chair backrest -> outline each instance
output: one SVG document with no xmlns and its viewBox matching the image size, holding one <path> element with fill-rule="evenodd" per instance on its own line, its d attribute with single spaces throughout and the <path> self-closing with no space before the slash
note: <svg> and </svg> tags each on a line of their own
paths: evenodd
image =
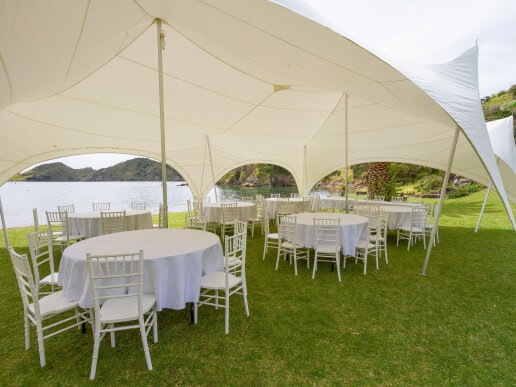
<svg viewBox="0 0 516 387">
<path fill-rule="evenodd" d="M 383 201 L 385 200 L 385 196 L 381 195 L 374 195 L 374 200 L 377 201 Z"/>
<path fill-rule="evenodd" d="M 68 212 L 64 212 L 46 211 L 46 215 L 49 229 L 52 234 L 54 234 L 56 227 L 61 227 L 62 234 L 68 242 L 70 237 L 69 228 L 70 230 L 69 223 Z"/>
<path fill-rule="evenodd" d="M 62 205 L 58 206 L 58 210 L 59 212 L 63 212 L 74 213 L 75 212 L 75 208 L 73 204 L 69 205 Z"/>
<path fill-rule="evenodd" d="M 159 207 L 158 222 L 159 228 L 165 228 L 165 209 L 162 203 Z"/>
<path fill-rule="evenodd" d="M 225 239 L 225 287 L 229 288 L 229 273 L 231 270 L 231 274 L 244 277 L 245 275 L 246 248 L 247 236 L 247 231 L 239 233 L 235 232 L 234 236 L 226 236 Z M 240 259 L 240 262 L 236 264 L 234 258 Z"/>
<path fill-rule="evenodd" d="M 125 231 L 126 211 L 110 211 L 108 212 L 101 212 L 101 216 L 102 234 L 105 235 Z"/>
<path fill-rule="evenodd" d="M 426 222 L 427 212 L 426 208 L 422 207 L 418 207 L 414 206 L 416 207 L 412 207 L 411 220 L 411 228 L 415 227 L 420 228 L 424 228 L 425 222 Z"/>
<path fill-rule="evenodd" d="M 35 314 L 38 319 L 40 315 L 38 293 L 38 287 L 36 287 L 33 275 L 30 266 L 28 258 L 26 254 L 21 255 L 15 252 L 13 248 L 8 248 L 21 296 L 24 308 L 27 310 L 30 304 L 33 304 Z"/>
<path fill-rule="evenodd" d="M 313 218 L 314 228 L 314 247 L 321 246 L 335 246 L 336 250 L 340 245 L 340 219 L 335 219 Z"/>
<path fill-rule="evenodd" d="M 146 210 L 146 202 L 131 202 L 131 209 L 134 210 Z"/>
<path fill-rule="evenodd" d="M 142 295 L 143 297 L 143 264 L 144 252 L 141 250 L 138 252 L 123 254 L 99 255 L 91 255 L 89 252 L 86 256 L 95 313 L 97 318 L 100 311 L 100 305 L 108 299 L 132 297 L 138 296 L 138 314 L 141 319 L 143 315 Z"/>
<path fill-rule="evenodd" d="M 255 201 L 262 201 L 264 198 L 265 197 L 261 194 L 256 194 L 255 197 Z"/>
<path fill-rule="evenodd" d="M 206 225 L 199 216 L 190 216 L 189 213 L 185 213 L 185 228 L 189 229 L 206 230 Z"/>
<path fill-rule="evenodd" d="M 402 203 L 403 201 L 403 197 L 393 197 L 392 196 L 391 201 L 397 203 Z"/>
<path fill-rule="evenodd" d="M 211 198 L 208 196 L 204 198 L 203 202 L 206 203 L 211 203 Z"/>
<path fill-rule="evenodd" d="M 295 193 L 294 192 L 290 193 L 290 198 L 299 198 L 299 193 Z"/>
<path fill-rule="evenodd" d="M 386 237 L 388 230 L 389 216 L 389 212 L 385 211 L 381 211 L 380 213 L 379 226 L 383 236 Z"/>
<path fill-rule="evenodd" d="M 311 212 L 313 209 L 313 199 L 310 197 L 306 197 L 308 198 L 304 198 L 302 203 L 301 206 L 301 211 L 304 212 Z"/>
<path fill-rule="evenodd" d="M 295 215 L 285 215 L 279 217 L 278 234 L 280 241 L 286 241 L 296 244 L 296 233 L 297 235 L 296 228 L 297 221 Z"/>
<path fill-rule="evenodd" d="M 93 212 L 94 211 L 109 211 L 110 209 L 110 202 L 98 202 L 96 203 L 92 203 Z"/>
<path fill-rule="evenodd" d="M 279 198 L 282 196 L 278 193 L 279 194 L 272 194 L 271 192 L 270 197 L 273 198 Z"/>
<path fill-rule="evenodd" d="M 221 203 L 222 217 L 223 222 L 225 223 L 229 222 L 234 221 L 237 219 L 237 203 L 235 202 L 232 202 L 228 203 Z"/>
<path fill-rule="evenodd" d="M 247 233 L 247 222 L 244 222 L 236 220 L 235 223 L 235 229 L 234 233 L 236 234 Z"/>
<path fill-rule="evenodd" d="M 243 196 L 239 199 L 242 199 L 239 201 L 248 202 L 252 202 L 255 200 L 252 197 L 248 196 Z"/>
<path fill-rule="evenodd" d="M 53 237 L 51 231 L 49 229 L 41 231 L 27 234 L 27 238 L 32 264 L 32 266 L 36 284 L 39 284 L 40 280 L 39 267 L 45 263 L 49 264 L 51 274 L 55 273 L 53 257 Z"/>
<path fill-rule="evenodd" d="M 264 208 L 262 214 L 262 219 L 264 234 L 266 235 L 270 234 L 270 216 L 268 210 Z"/>
<path fill-rule="evenodd" d="M 39 220 L 38 215 L 37 208 L 34 208 L 33 211 L 34 227 L 36 232 L 39 231 Z"/>
</svg>

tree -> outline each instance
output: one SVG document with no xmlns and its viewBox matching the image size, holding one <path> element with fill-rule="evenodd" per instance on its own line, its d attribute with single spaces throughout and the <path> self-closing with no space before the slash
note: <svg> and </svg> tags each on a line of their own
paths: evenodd
<svg viewBox="0 0 516 387">
<path fill-rule="evenodd" d="M 389 201 L 395 192 L 395 183 L 391 176 L 389 168 L 389 163 L 385 162 L 372 162 L 369 166 L 367 181 L 368 195 L 371 200 L 377 195 L 385 196 L 385 199 Z"/>
</svg>

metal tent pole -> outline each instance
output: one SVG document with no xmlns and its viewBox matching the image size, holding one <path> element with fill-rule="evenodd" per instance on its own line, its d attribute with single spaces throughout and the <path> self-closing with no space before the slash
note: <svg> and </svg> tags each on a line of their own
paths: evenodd
<svg viewBox="0 0 516 387">
<path fill-rule="evenodd" d="M 214 189 L 216 202 L 218 202 L 218 197 L 216 188 L 216 184 L 214 172 L 212 157 L 211 146 L 209 138 L 209 136 L 206 136 L 208 148 L 208 151 L 210 162 L 212 177 Z"/>
<path fill-rule="evenodd" d="M 161 145 L 162 182 L 163 198 L 163 226 L 168 229 L 168 209 L 167 186 L 167 171 L 165 137 L 164 103 L 163 86 L 163 74 L 162 55 L 162 51 L 164 48 L 164 43 L 165 33 L 161 29 L 161 19 L 156 19 L 156 23 L 158 60 L 158 71 L 159 93 L 160 121 Z"/>
<path fill-rule="evenodd" d="M 7 250 L 10 246 L 9 241 L 7 233 L 7 226 L 5 220 L 3 208 L 1 198 L 0 196 L 0 218 L 2 225 L 3 234 L 6 248 Z"/>
<path fill-rule="evenodd" d="M 492 186 L 492 182 L 491 181 L 487 189 L 487 190 L 482 206 L 478 219 L 475 229 L 475 233 L 477 233 L 480 225 L 484 210 L 485 210 L 486 205 L 490 192 Z"/>
<path fill-rule="evenodd" d="M 348 169 L 349 171 L 348 156 L 348 94 L 345 94 L 345 210 L 347 214 L 349 211 L 348 198 L 349 190 L 348 183 L 349 185 Z"/>
<path fill-rule="evenodd" d="M 448 185 L 448 181 L 454 157 L 460 131 L 459 125 L 457 126 L 455 132 L 450 153 L 447 167 L 443 182 L 439 202 L 435 216 L 431 234 L 422 271 L 422 275 L 427 275 L 427 270 L 430 257 L 435 238 L 439 220 L 440 215 L 446 191 Z"/>
</svg>

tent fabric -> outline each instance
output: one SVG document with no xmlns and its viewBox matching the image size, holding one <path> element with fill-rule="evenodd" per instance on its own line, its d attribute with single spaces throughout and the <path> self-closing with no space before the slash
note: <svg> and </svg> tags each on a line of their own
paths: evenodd
<svg viewBox="0 0 516 387">
<path fill-rule="evenodd" d="M 163 63 L 167 162 L 182 174 L 196 197 L 204 197 L 213 185 L 212 168 L 216 180 L 235 167 L 251 163 L 272 163 L 283 167 L 292 173 L 302 193 L 314 186 L 318 180 L 344 164 L 346 97 L 348 95 L 349 164 L 376 161 L 397 161 L 445 169 L 455 129 L 459 125 L 461 133 L 452 172 L 486 183 L 492 180 L 514 224 L 512 214 L 489 140 L 479 101 L 477 67 L 478 50 L 475 46 L 448 64 L 410 67 L 410 71 L 399 71 L 356 44 L 328 28 L 328 24 L 305 3 L 302 16 L 292 10 L 294 1 L 280 1 L 281 6 L 267 1 L 211 0 L 124 0 L 30 1 L 0 0 L 0 183 L 35 163 L 69 155 L 100 152 L 128 153 L 160 159 L 160 141 L 155 18 L 163 19 L 166 36 Z"/>
</svg>

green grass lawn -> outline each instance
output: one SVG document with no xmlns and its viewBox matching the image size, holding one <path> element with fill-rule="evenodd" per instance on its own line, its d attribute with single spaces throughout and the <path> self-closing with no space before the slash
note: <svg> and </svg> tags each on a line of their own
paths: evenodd
<svg viewBox="0 0 516 387">
<path fill-rule="evenodd" d="M 515 349 L 516 237 L 496 195 L 492 195 L 479 233 L 473 231 L 485 190 L 467 197 L 446 202 L 440 227 L 441 243 L 434 251 L 427 276 L 419 275 L 425 254 L 421 242 L 407 252 L 406 243 L 396 248 L 394 233 L 389 240 L 389 266 L 382 262 L 378 272 L 371 263 L 366 276 L 362 275 L 362 265 L 348 264 L 340 284 L 328 264 L 320 266 L 315 280 L 311 280 L 311 271 L 302 266 L 296 278 L 291 267 L 282 260 L 278 271 L 274 270 L 275 254 L 271 252 L 263 262 L 262 257 L 263 237 L 248 238 L 247 263 L 250 317 L 245 316 L 242 300 L 235 295 L 231 300 L 230 335 L 224 335 L 224 311 L 205 307 L 199 308 L 199 325 L 189 325 L 189 310 L 159 312 L 159 343 L 150 345 L 154 371 L 147 371 L 138 330 L 117 333 L 117 348 L 111 348 L 107 337 L 101 343 L 96 383 L 101 384 L 298 384 L 483 384 L 516 384 Z M 93 342 L 90 327 L 85 335 L 73 330 L 46 341 L 47 367 L 40 369 L 35 335 L 32 331 L 32 350 L 24 351 L 22 305 L 9 258 L 4 246 L 0 245 L 0 372 L 1 384 L 88 384 Z M 27 252 L 25 235 L 30 229 L 9 229 L 10 240 L 18 252 Z M 178 227 L 182 224 L 183 214 L 173 214 L 171 224 Z"/>
</svg>

